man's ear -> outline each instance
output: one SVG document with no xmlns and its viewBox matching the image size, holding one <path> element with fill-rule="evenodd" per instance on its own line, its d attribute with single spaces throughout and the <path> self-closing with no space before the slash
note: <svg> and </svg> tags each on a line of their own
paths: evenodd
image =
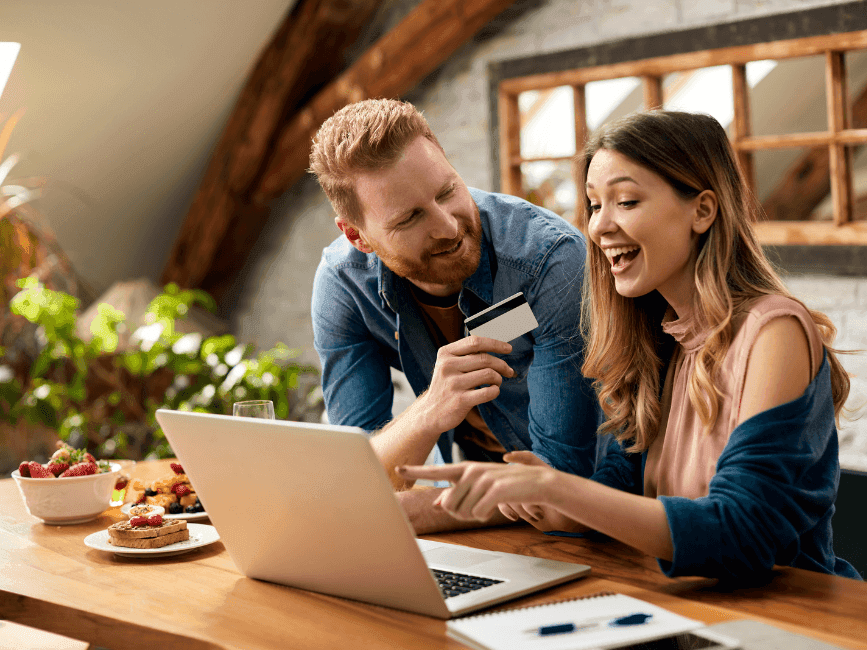
<svg viewBox="0 0 867 650">
<path fill-rule="evenodd" d="M 702 234 L 707 231 L 716 219 L 718 212 L 718 202 L 715 193 L 711 190 L 703 190 L 695 199 L 696 210 L 693 221 L 692 230 L 698 234 Z"/>
<path fill-rule="evenodd" d="M 337 216 L 335 218 L 335 222 L 338 228 L 343 232 L 347 239 L 356 249 L 365 254 L 373 252 L 373 249 L 364 242 L 358 229 L 354 226 L 348 223 L 343 217 Z"/>
</svg>

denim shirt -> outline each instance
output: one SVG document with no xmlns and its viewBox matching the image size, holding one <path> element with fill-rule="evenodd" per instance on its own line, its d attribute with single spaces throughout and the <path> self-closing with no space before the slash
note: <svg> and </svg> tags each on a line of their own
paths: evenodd
<svg viewBox="0 0 867 650">
<path fill-rule="evenodd" d="M 482 418 L 506 450 L 530 450 L 557 469 L 587 477 L 595 470 L 596 430 L 602 416 L 591 384 L 582 376 L 583 350 L 579 322 L 586 244 L 583 235 L 559 216 L 518 198 L 469 189 L 479 210 L 482 229 L 481 255 L 478 269 L 463 282 L 457 303 L 465 318 L 522 291 L 540 326 L 512 342 L 512 352 L 503 357 L 517 375 L 503 380 L 499 397 L 478 407 Z M 428 389 L 438 353 L 406 281 L 389 270 L 374 253 L 361 253 L 342 236 L 324 250 L 314 281 L 312 312 L 315 348 L 321 359 L 324 399 L 330 423 L 357 426 L 371 432 L 392 420 L 393 386 L 389 367 L 403 371 L 416 396 Z M 451 462 L 454 430 L 443 433 L 438 441 L 439 461 Z"/>
</svg>

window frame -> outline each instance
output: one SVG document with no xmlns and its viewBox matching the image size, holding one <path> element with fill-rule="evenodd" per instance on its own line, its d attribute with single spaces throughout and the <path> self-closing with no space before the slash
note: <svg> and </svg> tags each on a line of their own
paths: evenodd
<svg viewBox="0 0 867 650">
<path fill-rule="evenodd" d="M 762 221 L 756 224 L 761 243 L 775 249 L 775 257 L 786 266 L 797 266 L 805 248 L 828 249 L 829 273 L 867 275 L 867 221 L 852 222 L 851 151 L 847 145 L 867 143 L 867 128 L 850 129 L 844 52 L 867 49 L 867 3 L 855 2 L 677 32 L 634 38 L 568 51 L 492 63 L 489 69 L 494 187 L 511 195 L 522 193 L 520 163 L 564 158 L 521 158 L 518 95 L 523 92 L 572 85 L 575 102 L 576 150 L 580 151 L 586 136 L 583 86 L 589 82 L 621 77 L 641 77 L 646 107 L 662 105 L 662 78 L 667 74 L 720 65 L 732 65 L 735 118 L 732 124 L 732 143 L 748 178 L 753 182 L 752 152 L 780 148 L 828 146 L 834 221 Z M 780 60 L 817 55 L 825 56 L 828 129 L 820 132 L 756 136 L 750 133 L 748 94 L 745 72 L 747 62 L 766 59 Z M 842 247 L 864 248 L 843 256 L 849 263 L 843 268 L 836 268 L 832 257 Z"/>
</svg>

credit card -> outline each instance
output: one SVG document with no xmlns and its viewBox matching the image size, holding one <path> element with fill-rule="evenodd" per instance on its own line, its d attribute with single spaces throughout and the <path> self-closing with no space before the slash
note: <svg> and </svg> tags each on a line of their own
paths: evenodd
<svg viewBox="0 0 867 650">
<path fill-rule="evenodd" d="M 520 292 L 466 319 L 464 324 L 469 335 L 482 336 L 508 342 L 517 338 L 538 327 L 538 323 L 522 292 Z"/>
</svg>

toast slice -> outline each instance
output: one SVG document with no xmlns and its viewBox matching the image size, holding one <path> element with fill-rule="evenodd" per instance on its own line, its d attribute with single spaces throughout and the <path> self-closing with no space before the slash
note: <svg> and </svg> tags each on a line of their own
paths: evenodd
<svg viewBox="0 0 867 650">
<path fill-rule="evenodd" d="M 121 540 L 148 539 L 161 537 L 169 535 L 182 531 L 187 530 L 187 524 L 186 520 L 163 520 L 161 524 L 157 526 L 149 526 L 151 525 L 133 527 L 128 519 L 127 521 L 118 522 L 110 526 L 108 530 L 110 540 Z"/>
<path fill-rule="evenodd" d="M 166 546 L 189 539 L 189 529 L 184 529 L 176 532 L 163 535 L 158 537 L 140 538 L 116 538 L 110 537 L 108 541 L 114 545 L 122 547 L 144 549 L 160 548 Z"/>
</svg>

